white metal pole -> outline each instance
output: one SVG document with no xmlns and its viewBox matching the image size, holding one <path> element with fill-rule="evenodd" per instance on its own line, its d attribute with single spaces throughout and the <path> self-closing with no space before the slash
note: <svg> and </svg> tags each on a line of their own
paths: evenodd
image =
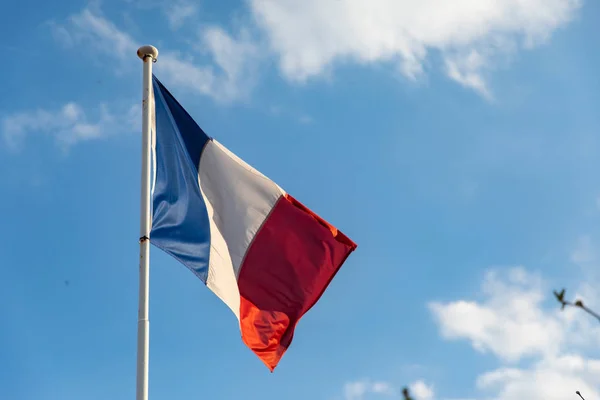
<svg viewBox="0 0 600 400">
<path fill-rule="evenodd" d="M 151 155 L 151 110 L 152 72 L 152 64 L 157 60 L 158 50 L 152 46 L 141 46 L 136 53 L 143 62 L 143 91 L 142 114 L 142 155 L 140 221 L 139 292 L 137 350 L 137 373 L 136 400 L 148 400 L 148 367 L 149 345 L 149 239 L 151 225 L 151 188 L 151 171 L 150 167 Z"/>
</svg>

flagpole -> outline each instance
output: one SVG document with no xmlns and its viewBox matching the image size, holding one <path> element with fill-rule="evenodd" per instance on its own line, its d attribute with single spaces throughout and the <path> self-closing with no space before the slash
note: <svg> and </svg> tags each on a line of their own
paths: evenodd
<svg viewBox="0 0 600 400">
<path fill-rule="evenodd" d="M 142 114 L 142 157 L 140 219 L 140 248 L 139 271 L 139 294 L 138 317 L 137 352 L 136 400 L 148 400 L 148 367 L 149 345 L 149 240 L 151 225 L 151 216 L 150 212 L 151 198 L 151 171 L 150 167 L 151 155 L 151 116 L 152 64 L 157 61 L 158 51 L 154 46 L 142 46 L 137 51 L 138 56 L 143 62 L 143 91 Z"/>
</svg>

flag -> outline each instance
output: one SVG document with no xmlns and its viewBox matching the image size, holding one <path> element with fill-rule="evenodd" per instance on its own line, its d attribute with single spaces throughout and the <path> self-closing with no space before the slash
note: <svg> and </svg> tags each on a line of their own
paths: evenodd
<svg viewBox="0 0 600 400">
<path fill-rule="evenodd" d="M 216 140 L 205 133 L 161 82 L 153 75 L 154 106 L 152 147 L 153 157 L 152 215 L 151 243 L 171 255 L 188 268 L 229 307 L 238 319 L 243 342 L 273 371 L 292 341 L 296 325 L 300 319 L 319 299 L 348 256 L 357 246 L 351 239 L 306 207 L 271 180 L 238 157 Z"/>
</svg>

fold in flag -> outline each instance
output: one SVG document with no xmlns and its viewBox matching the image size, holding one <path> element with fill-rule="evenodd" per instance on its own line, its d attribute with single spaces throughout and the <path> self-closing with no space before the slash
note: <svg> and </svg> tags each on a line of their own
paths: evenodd
<svg viewBox="0 0 600 400">
<path fill-rule="evenodd" d="M 188 268 L 231 309 L 238 319 L 243 342 L 273 371 L 292 341 L 295 327 L 302 316 L 316 303 L 348 256 L 357 246 L 353 241 L 288 194 L 283 189 L 205 133 L 158 79 L 153 76 L 154 112 L 152 145 L 154 168 L 152 195 L 152 218 L 151 243 L 174 257 Z"/>
</svg>

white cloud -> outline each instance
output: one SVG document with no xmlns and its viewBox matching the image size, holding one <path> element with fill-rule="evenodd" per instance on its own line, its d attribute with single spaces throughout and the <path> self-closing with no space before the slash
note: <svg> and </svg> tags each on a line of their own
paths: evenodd
<svg viewBox="0 0 600 400">
<path fill-rule="evenodd" d="M 418 400 L 432 400 L 434 397 L 434 392 L 433 387 L 427 384 L 423 380 L 418 380 L 409 386 L 411 394 Z"/>
<path fill-rule="evenodd" d="M 500 400 L 525 399 L 532 400 L 556 400 L 569 398 L 578 399 L 574 391 L 578 390 L 588 399 L 594 399 L 600 397 L 599 387 L 600 360 L 587 359 L 578 355 L 562 355 L 564 356 L 544 359 L 528 369 L 502 368 L 482 374 L 477 380 L 477 388 L 489 395 L 491 399 Z"/>
<path fill-rule="evenodd" d="M 597 346 L 600 331 L 597 322 L 579 310 L 567 309 L 561 312 L 558 303 L 551 303 L 554 307 L 547 309 L 543 307 L 542 300 L 552 294 L 538 275 L 521 268 L 512 268 L 504 270 L 492 270 L 487 273 L 482 286 L 483 301 L 461 300 L 445 303 L 433 303 L 429 305 L 444 338 L 468 340 L 476 351 L 487 351 L 497 356 L 501 364 L 499 368 L 480 374 L 475 385 L 485 399 L 508 400 L 523 398 L 530 400 L 556 400 L 568 398 L 576 398 L 575 391 L 579 389 L 589 400 L 600 396 L 600 360 L 583 356 L 580 352 Z M 574 294 L 577 298 L 581 292 L 586 301 L 593 302 L 597 297 L 586 283 Z"/>
<path fill-rule="evenodd" d="M 169 24 L 172 29 L 178 29 L 183 25 L 185 21 L 195 16 L 198 10 L 197 5 L 193 3 L 185 1 L 181 1 L 179 2 L 169 3 L 165 11 Z"/>
<path fill-rule="evenodd" d="M 493 96 L 487 76 L 516 51 L 530 49 L 547 41 L 553 32 L 571 21 L 584 0 L 421 0 L 248 0 L 251 20 L 266 39 L 251 36 L 242 28 L 233 35 L 216 26 L 201 27 L 197 39 L 200 44 L 194 53 L 181 54 L 173 51 L 162 52 L 157 65 L 157 72 L 164 63 L 165 80 L 221 101 L 228 102 L 246 97 L 255 84 L 259 61 L 269 53 L 277 56 L 282 74 L 291 81 L 301 82 L 313 77 L 329 74 L 338 64 L 355 63 L 365 65 L 379 63 L 394 65 L 400 73 L 412 80 L 419 79 L 436 59 L 430 55 L 441 55 L 441 68 L 449 78 L 491 100 Z M 134 39 L 96 11 L 86 7 L 82 12 L 71 16 L 65 24 L 52 24 L 54 36 L 67 46 L 82 45 L 90 47 L 97 53 L 129 61 L 134 56 L 137 44 Z M 187 0 L 180 0 L 174 3 L 160 3 L 171 27 L 176 29 L 197 15 L 197 5 Z M 207 54 L 212 62 L 202 61 L 203 52 Z M 194 78 L 182 84 L 187 73 Z"/>
<path fill-rule="evenodd" d="M 65 45 L 70 46 L 83 44 L 92 48 L 94 54 L 109 55 L 117 58 L 121 58 L 125 59 L 134 56 L 137 48 L 135 41 L 127 34 L 120 30 L 111 22 L 98 13 L 93 12 L 91 9 L 87 8 L 78 13 L 70 16 L 66 24 L 64 25 L 52 23 L 52 29 L 57 39 Z"/>
<path fill-rule="evenodd" d="M 355 381 L 346 383 L 344 387 L 344 400 L 363 400 L 369 395 L 376 395 L 388 397 L 392 396 L 397 392 L 392 385 L 386 382 L 366 380 Z"/>
<path fill-rule="evenodd" d="M 486 66 L 487 61 L 476 49 L 471 49 L 468 55 L 454 56 L 446 55 L 445 60 L 446 72 L 448 76 L 463 85 L 477 91 L 485 97 L 491 100 L 491 93 L 481 74 L 481 70 Z"/>
<path fill-rule="evenodd" d="M 477 91 L 488 98 L 491 94 L 485 76 L 496 58 L 503 56 L 519 48 L 528 49 L 546 41 L 555 30 L 569 22 L 581 4 L 581 0 L 421 0 L 250 0 L 251 9 L 257 23 L 267 35 L 272 49 L 279 56 L 280 66 L 285 76 L 291 80 L 300 81 L 328 72 L 336 64 L 351 62 L 366 64 L 386 62 L 395 64 L 404 75 L 413 80 L 424 72 L 427 55 L 438 52 L 442 55 L 447 75 L 461 84 Z"/>
<path fill-rule="evenodd" d="M 344 400 L 364 400 L 372 398 L 398 398 L 402 390 L 388 382 L 382 381 L 374 381 L 366 379 L 346 383 L 344 386 Z M 434 400 L 434 392 L 433 387 L 429 385 L 422 380 L 417 380 L 409 385 L 410 395 L 417 400 Z"/>
<path fill-rule="evenodd" d="M 475 349 L 482 352 L 491 352 L 505 361 L 517 361 L 526 356 L 545 354 L 555 354 L 564 339 L 559 320 L 555 316 L 545 313 L 540 307 L 545 297 L 539 276 L 528 274 L 523 268 L 514 268 L 509 270 L 505 277 L 499 277 L 499 270 L 487 273 L 482 290 L 487 299 L 481 303 L 463 300 L 444 304 L 435 302 L 430 304 L 430 308 L 439 324 L 444 337 L 450 339 L 468 339 Z"/>
<path fill-rule="evenodd" d="M 195 64 L 192 57 L 186 57 L 178 53 L 167 53 L 159 57 L 160 61 L 156 66 L 156 70 L 163 75 L 166 83 L 187 90 L 209 96 L 220 102 L 228 102 L 245 98 L 252 90 L 256 81 L 254 63 L 258 56 L 257 49 L 244 32 L 240 33 L 239 38 L 233 38 L 220 28 L 212 26 L 207 28 L 202 32 L 201 39 L 203 46 L 212 56 L 215 65 L 209 65 L 199 66 Z"/>
<path fill-rule="evenodd" d="M 487 271 L 482 283 L 479 300 L 463 299 L 447 302 L 433 302 L 428 305 L 443 338 L 450 340 L 467 340 L 477 352 L 484 352 L 495 357 L 498 366 L 490 370 L 479 372 L 474 382 L 475 398 L 479 400 L 561 400 L 571 398 L 576 399 L 575 391 L 580 391 L 587 400 L 600 398 L 600 361 L 598 349 L 600 342 L 600 325 L 595 319 L 578 309 L 568 308 L 563 311 L 553 297 L 552 291 L 538 273 L 531 272 L 522 267 L 496 268 Z M 600 297 L 597 293 L 597 278 L 591 279 L 584 273 L 588 269 L 598 269 L 591 265 L 596 258 L 587 256 L 575 259 L 584 261 L 580 266 L 585 275 L 585 283 L 566 293 L 568 300 L 581 299 L 593 309 L 599 308 Z M 346 384 L 344 400 L 363 400 L 381 398 L 375 393 L 373 381 L 363 380 Z M 417 380 L 409 385 L 412 397 L 416 400 L 447 399 L 434 391 L 433 385 L 423 380 Z M 385 396 L 400 398 L 400 389 L 385 383 Z M 577 249 L 584 243 L 583 248 L 593 247 L 594 238 L 583 236 Z M 456 368 L 457 361 L 453 360 L 449 367 Z"/>
<path fill-rule="evenodd" d="M 19 112 L 3 116 L 1 121 L 0 130 L 5 143 L 10 149 L 18 150 L 28 135 L 37 135 L 41 134 L 51 136 L 65 149 L 78 142 L 97 139 L 120 133 L 131 132 L 138 128 L 141 112 L 139 105 L 135 105 L 116 113 L 110 110 L 105 104 L 101 104 L 97 109 L 92 111 L 93 118 L 78 103 L 70 102 L 57 109 L 53 110 L 41 109 Z"/>
<path fill-rule="evenodd" d="M 385 382 L 374 382 L 372 385 L 371 389 L 373 393 L 390 395 L 394 393 L 394 391 L 389 383 Z"/>
<path fill-rule="evenodd" d="M 214 63 L 197 64 L 193 55 L 169 51 L 159 52 L 159 60 L 155 66 L 156 72 L 166 84 L 209 96 L 218 101 L 225 102 L 242 99 L 250 92 L 256 79 L 254 75 L 259 54 L 256 46 L 251 40 L 247 32 L 240 30 L 235 38 L 219 27 L 209 26 L 202 29 L 199 34 L 200 45 L 196 55 L 201 55 L 201 49 L 206 52 Z M 138 46 L 133 38 L 97 12 L 88 8 L 68 18 L 67 24 L 51 24 L 56 38 L 68 46 L 79 45 L 89 46 L 94 49 L 94 54 L 110 57 L 130 64 L 130 60 L 134 58 Z"/>
<path fill-rule="evenodd" d="M 360 399 L 369 391 L 369 384 L 362 381 L 355 382 L 350 382 L 345 384 L 344 391 L 345 399 L 349 400 Z"/>
</svg>

